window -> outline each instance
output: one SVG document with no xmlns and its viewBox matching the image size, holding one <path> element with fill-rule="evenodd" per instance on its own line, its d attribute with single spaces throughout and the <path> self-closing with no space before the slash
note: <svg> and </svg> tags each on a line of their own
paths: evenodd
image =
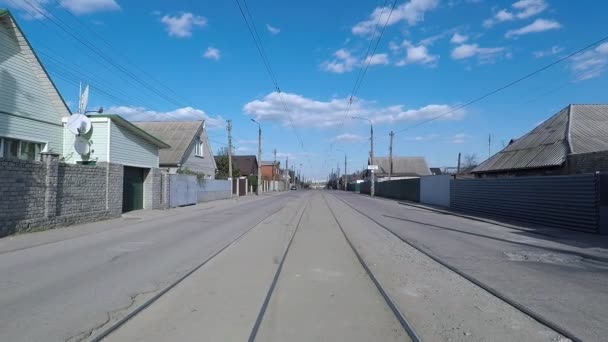
<svg viewBox="0 0 608 342">
<path fill-rule="evenodd" d="M 203 142 L 199 141 L 197 141 L 195 145 L 195 156 L 202 157 L 204 157 L 204 147 Z"/>
<path fill-rule="evenodd" d="M 15 159 L 30 160 L 38 160 L 38 154 L 42 151 L 45 144 L 34 142 L 5 138 L 0 138 L 0 157 Z"/>
</svg>

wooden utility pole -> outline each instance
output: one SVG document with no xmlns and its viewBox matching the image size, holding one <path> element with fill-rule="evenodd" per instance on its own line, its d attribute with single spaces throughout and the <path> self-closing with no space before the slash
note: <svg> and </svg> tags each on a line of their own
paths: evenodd
<svg viewBox="0 0 608 342">
<path fill-rule="evenodd" d="M 488 158 L 492 157 L 491 156 L 491 134 L 489 134 L 488 139 Z"/>
<path fill-rule="evenodd" d="M 389 168 L 388 179 L 390 182 L 391 178 L 393 169 L 393 141 L 394 133 L 392 130 L 389 134 L 390 138 L 389 151 Z"/>
<path fill-rule="evenodd" d="M 374 165 L 374 146 L 373 129 L 373 125 L 370 120 L 370 141 L 371 147 L 370 154 L 371 164 Z M 375 190 L 375 184 L 374 170 L 371 170 L 371 189 L 370 196 L 374 198 Z"/>
<path fill-rule="evenodd" d="M 259 130 L 258 128 L 258 168 L 257 183 L 256 194 L 260 196 L 261 188 L 261 173 L 262 171 L 261 166 L 262 162 L 261 161 L 262 150 L 261 145 L 262 141 L 261 140 L 261 127 L 258 123 Z"/>
<path fill-rule="evenodd" d="M 461 160 L 461 154 L 459 151 L 458 158 L 457 171 L 457 175 L 460 174 Z"/>
<path fill-rule="evenodd" d="M 228 141 L 228 165 L 229 169 L 228 172 L 228 180 L 230 180 L 231 187 L 231 189 L 233 185 L 233 181 L 232 179 L 233 175 L 232 164 L 232 146 L 231 133 L 232 127 L 231 120 L 227 120 Z M 232 195 L 232 190 L 231 192 L 231 197 Z"/>
</svg>

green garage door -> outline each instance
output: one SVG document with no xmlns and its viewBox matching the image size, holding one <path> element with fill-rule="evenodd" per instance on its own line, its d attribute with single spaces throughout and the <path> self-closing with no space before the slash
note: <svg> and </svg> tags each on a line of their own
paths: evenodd
<svg viewBox="0 0 608 342">
<path fill-rule="evenodd" d="M 123 187 L 123 212 L 126 212 L 139 209 L 143 209 L 143 191 L 144 169 L 140 168 L 128 167 L 124 166 Z"/>
</svg>

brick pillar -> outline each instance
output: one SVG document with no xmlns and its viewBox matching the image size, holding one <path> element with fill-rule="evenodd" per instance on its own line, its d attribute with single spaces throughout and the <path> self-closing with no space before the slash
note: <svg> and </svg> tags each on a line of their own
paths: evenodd
<svg viewBox="0 0 608 342">
<path fill-rule="evenodd" d="M 41 159 L 45 166 L 45 172 L 44 217 L 47 218 L 52 218 L 56 216 L 57 208 L 57 192 L 58 180 L 59 158 L 59 154 L 51 152 L 41 152 Z"/>
</svg>

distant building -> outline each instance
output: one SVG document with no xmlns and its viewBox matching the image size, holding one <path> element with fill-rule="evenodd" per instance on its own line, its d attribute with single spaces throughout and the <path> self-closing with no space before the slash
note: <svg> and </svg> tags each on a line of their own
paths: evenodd
<svg viewBox="0 0 608 342">
<path fill-rule="evenodd" d="M 169 144 L 172 147 L 161 150 L 159 156 L 160 160 L 159 164 L 161 168 L 166 170 L 171 174 L 177 173 L 181 169 L 203 174 L 209 179 L 214 179 L 217 167 L 207 135 L 204 121 L 196 121 L 162 122 L 157 121 L 155 122 L 133 122 L 133 124 L 156 137 Z"/>
<path fill-rule="evenodd" d="M 281 179 L 280 168 L 280 162 L 268 161 L 262 161 L 261 169 L 262 173 L 262 179 L 265 180 L 279 180 Z"/>
<path fill-rule="evenodd" d="M 444 173 L 441 170 L 441 168 L 433 167 L 431 167 L 430 170 L 431 174 L 434 175 L 441 175 Z"/>
<path fill-rule="evenodd" d="M 472 172 L 477 178 L 488 177 L 529 176 L 574 174 L 601 171 L 608 171 L 608 105 L 597 104 L 587 105 L 578 105 L 574 104 L 566 107 L 529 132 L 518 139 L 510 141 L 508 146 L 473 169 Z"/>
<path fill-rule="evenodd" d="M 252 155 L 233 155 L 232 157 L 233 169 L 239 171 L 239 176 L 247 176 L 256 175 L 257 177 L 258 171 L 258 165 L 256 156 Z"/>
<path fill-rule="evenodd" d="M 389 170 L 392 178 L 400 178 L 428 176 L 432 174 L 424 157 L 392 157 L 392 167 L 388 157 L 374 157 L 374 164 L 378 165 L 378 169 L 374 172 L 377 179 L 388 178 Z"/>
</svg>

